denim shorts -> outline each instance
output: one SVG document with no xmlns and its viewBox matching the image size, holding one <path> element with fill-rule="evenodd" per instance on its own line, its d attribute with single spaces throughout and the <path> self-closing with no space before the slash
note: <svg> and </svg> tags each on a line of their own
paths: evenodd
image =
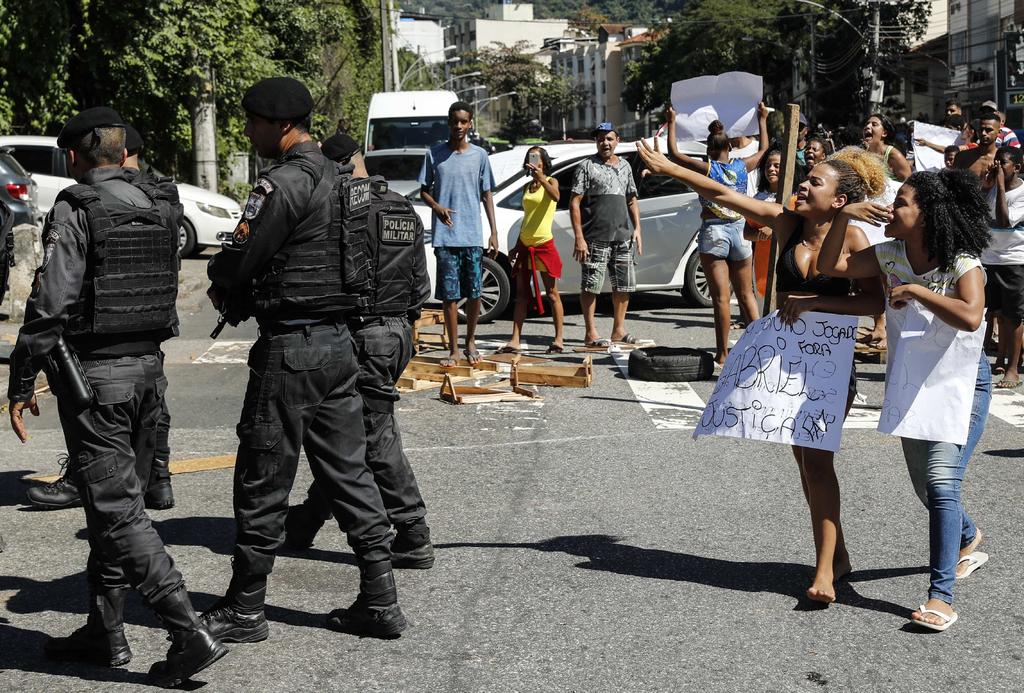
<svg viewBox="0 0 1024 693">
<path fill-rule="evenodd" d="M 752 244 L 743 237 L 745 218 L 734 221 L 715 220 L 703 220 L 698 239 L 698 249 L 700 253 L 707 254 L 731 261 L 743 261 L 752 255 Z"/>
<path fill-rule="evenodd" d="M 581 291 L 594 294 L 600 293 L 604 284 L 606 273 L 610 273 L 612 291 L 628 293 L 636 291 L 635 260 L 634 250 L 632 241 L 590 241 L 588 245 L 587 259 L 581 264 Z"/>
<path fill-rule="evenodd" d="M 436 277 L 435 299 L 442 301 L 455 301 L 463 299 L 478 299 L 481 295 L 482 267 L 482 248 L 478 246 L 471 247 L 434 247 L 436 262 Z"/>
</svg>

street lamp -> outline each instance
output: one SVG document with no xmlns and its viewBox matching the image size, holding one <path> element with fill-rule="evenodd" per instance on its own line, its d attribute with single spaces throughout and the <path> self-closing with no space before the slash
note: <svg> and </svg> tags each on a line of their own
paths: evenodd
<svg viewBox="0 0 1024 693">
<path fill-rule="evenodd" d="M 453 45 L 448 45 L 439 50 L 432 51 L 417 54 L 417 59 L 407 69 L 405 75 L 403 75 L 399 82 L 396 90 L 401 91 L 402 87 L 410 76 L 423 69 L 427 64 L 424 58 L 425 56 L 438 53 L 446 54 L 451 51 L 457 50 L 457 47 Z M 419 66 L 417 67 L 418 62 Z"/>
<path fill-rule="evenodd" d="M 441 86 L 444 88 L 449 82 L 453 82 L 462 79 L 472 77 L 481 76 L 483 72 L 479 71 L 472 71 L 474 72 L 463 73 L 465 74 L 454 75 L 448 79 L 443 82 Z"/>
<path fill-rule="evenodd" d="M 517 96 L 517 91 L 511 91 L 505 93 L 490 97 L 485 98 L 472 102 L 475 111 L 479 113 L 483 110 L 482 107 L 493 101 L 500 99 L 507 96 Z M 477 107 L 479 103 L 481 107 Z"/>
<path fill-rule="evenodd" d="M 476 91 L 488 88 L 484 85 L 473 85 L 462 89 L 456 90 L 455 91 L 456 94 L 460 94 L 472 91 Z"/>
</svg>

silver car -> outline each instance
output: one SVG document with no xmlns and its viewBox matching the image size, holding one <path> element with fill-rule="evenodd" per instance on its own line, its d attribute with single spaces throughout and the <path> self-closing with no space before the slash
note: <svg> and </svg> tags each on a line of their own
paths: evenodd
<svg viewBox="0 0 1024 693">
<path fill-rule="evenodd" d="M 642 176 L 643 167 L 634 144 L 622 142 L 615 153 L 631 164 L 638 189 L 644 255 L 637 257 L 637 291 L 679 290 L 687 304 L 708 307 L 711 302 L 706 280 L 700 266 L 696 243 L 701 223 L 699 202 L 696 194 L 678 180 L 665 176 Z M 516 244 L 523 217 L 522 196 L 528 179 L 522 165 L 528 146 L 518 146 L 511 150 L 492 155 L 489 160 L 497 182 L 494 198 L 500 252 L 497 259 L 484 258 L 481 322 L 493 321 L 504 312 L 512 298 L 508 252 Z M 585 141 L 579 143 L 546 145 L 553 164 L 552 176 L 557 179 L 561 193 L 553 223 L 554 240 L 563 261 L 563 275 L 558 286 L 561 294 L 579 294 L 581 266 L 573 260 L 574 236 L 570 219 L 569 203 L 575 166 L 597 152 L 593 142 Z M 416 206 L 427 230 L 425 241 L 430 246 L 432 238 L 429 232 L 432 214 L 428 207 L 419 202 Z M 694 143 L 680 144 L 684 152 L 696 156 L 704 156 L 703 144 Z M 433 285 L 436 276 L 433 250 L 428 246 L 427 263 Z M 481 207 L 481 216 L 485 234 L 488 226 Z M 605 291 L 611 290 L 606 280 Z M 414 192 L 409 199 L 418 199 Z"/>
</svg>

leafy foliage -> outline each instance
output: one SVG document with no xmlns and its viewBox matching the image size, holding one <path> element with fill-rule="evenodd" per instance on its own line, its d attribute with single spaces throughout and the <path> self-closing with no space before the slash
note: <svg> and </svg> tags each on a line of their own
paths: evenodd
<svg viewBox="0 0 1024 693">
<path fill-rule="evenodd" d="M 223 158 L 231 152 L 250 149 L 242 135 L 244 116 L 239 105 L 244 90 L 257 80 L 270 75 L 291 75 L 306 82 L 317 103 L 314 127 L 331 134 L 338 122 L 364 122 L 369 96 L 380 84 L 379 29 L 371 0 L 319 0 L 305 4 L 282 0 L 160 0 L 34 0 L 27 2 L 0 1 L 0 131 L 55 134 L 70 115 L 80 108 L 102 104 L 112 105 L 144 135 L 148 160 L 182 178 L 191 156 L 191 107 L 200 88 L 213 87 L 216 96 L 218 148 Z M 204 84 L 207 64 L 213 76 L 212 85 Z"/>
</svg>

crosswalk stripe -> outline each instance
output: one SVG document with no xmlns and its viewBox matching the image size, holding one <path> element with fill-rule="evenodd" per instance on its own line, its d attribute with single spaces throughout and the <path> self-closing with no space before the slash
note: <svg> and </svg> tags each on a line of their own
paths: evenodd
<svg viewBox="0 0 1024 693">
<path fill-rule="evenodd" d="M 1002 390 L 994 389 L 989 414 L 998 418 L 1018 428 L 1024 428 L 1024 394 L 1014 390 Z"/>
<path fill-rule="evenodd" d="M 639 403 L 650 417 L 655 427 L 660 430 L 691 430 L 695 428 L 703 412 L 705 405 L 704 401 L 687 382 L 649 382 L 629 378 L 628 365 L 629 356 L 627 352 L 611 354 Z"/>
</svg>

